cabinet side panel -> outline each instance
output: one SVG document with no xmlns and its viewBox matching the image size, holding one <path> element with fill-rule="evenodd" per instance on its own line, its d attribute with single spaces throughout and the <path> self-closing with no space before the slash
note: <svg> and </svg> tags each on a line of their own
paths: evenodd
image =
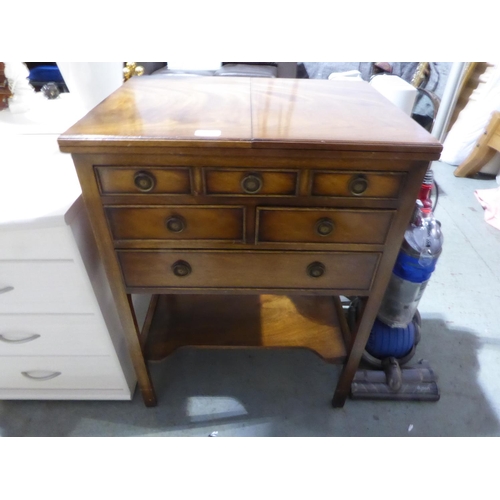
<svg viewBox="0 0 500 500">
<path fill-rule="evenodd" d="M 100 258 L 99 262 L 103 267 L 105 275 L 107 279 L 106 293 L 102 297 L 103 304 L 113 304 L 116 308 L 117 315 L 119 322 L 109 330 L 120 331 L 124 337 L 130 357 L 144 401 L 147 406 L 156 406 L 156 397 L 147 366 L 144 359 L 139 339 L 138 329 L 134 313 L 129 302 L 122 278 L 121 271 L 114 252 L 112 237 L 108 228 L 94 170 L 94 158 L 90 155 L 73 154 L 73 158 L 80 183 L 91 229 L 94 236 Z M 118 350 L 119 355 L 124 359 L 126 359 L 122 351 Z M 121 161 L 119 156 L 116 161 Z"/>
<path fill-rule="evenodd" d="M 110 287 L 102 264 L 86 210 L 81 210 L 78 217 L 75 217 L 70 227 L 73 234 L 81 256 L 83 264 L 89 276 L 91 285 L 95 295 L 97 303 L 110 336 L 111 341 L 117 356 L 120 365 L 126 380 L 127 385 L 132 394 L 136 383 L 135 375 L 123 334 L 119 318 L 119 314 L 113 299 Z"/>
</svg>

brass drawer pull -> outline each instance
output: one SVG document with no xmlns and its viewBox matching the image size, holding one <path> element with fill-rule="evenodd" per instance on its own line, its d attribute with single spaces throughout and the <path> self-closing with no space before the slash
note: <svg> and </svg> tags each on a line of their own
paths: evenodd
<svg viewBox="0 0 500 500">
<path fill-rule="evenodd" d="M 335 226 L 332 220 L 328 218 L 322 218 L 317 221 L 315 227 L 316 233 L 320 236 L 326 236 L 330 235 L 333 231 L 335 227 Z"/>
<path fill-rule="evenodd" d="M 142 171 L 135 174 L 134 179 L 134 184 L 140 191 L 145 192 L 149 192 L 155 187 L 156 181 L 155 176 L 148 172 Z"/>
<path fill-rule="evenodd" d="M 184 277 L 188 276 L 191 272 L 192 271 L 191 266 L 187 262 L 180 260 L 178 261 L 177 261 L 172 265 L 172 269 L 174 274 L 179 277 Z"/>
<path fill-rule="evenodd" d="M 363 175 L 357 175 L 352 178 L 349 183 L 349 190 L 352 195 L 359 196 L 363 194 L 367 190 L 368 186 L 368 182 L 367 178 Z"/>
<path fill-rule="evenodd" d="M 172 216 L 166 220 L 165 224 L 168 230 L 175 233 L 179 233 L 183 231 L 186 227 L 187 226 L 186 222 L 184 218 L 180 216 Z"/>
<path fill-rule="evenodd" d="M 325 265 L 320 262 L 315 262 L 311 263 L 307 268 L 307 273 L 310 277 L 315 278 L 317 278 L 322 277 L 326 270 Z"/>
<path fill-rule="evenodd" d="M 263 181 L 260 175 L 256 174 L 248 174 L 243 178 L 241 182 L 241 186 L 244 192 L 248 194 L 256 194 L 261 190 L 263 185 Z"/>
</svg>

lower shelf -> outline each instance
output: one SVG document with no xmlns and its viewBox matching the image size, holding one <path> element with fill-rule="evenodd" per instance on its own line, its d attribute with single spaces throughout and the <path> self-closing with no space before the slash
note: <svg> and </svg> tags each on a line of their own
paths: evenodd
<svg viewBox="0 0 500 500">
<path fill-rule="evenodd" d="M 311 349 L 327 361 L 340 364 L 345 361 L 346 351 L 333 297 L 320 296 L 230 295 L 157 295 L 153 297 L 143 333 L 147 339 L 144 347 L 146 360 L 160 361 L 178 348 L 184 346 L 217 347 L 299 347 Z"/>
</svg>

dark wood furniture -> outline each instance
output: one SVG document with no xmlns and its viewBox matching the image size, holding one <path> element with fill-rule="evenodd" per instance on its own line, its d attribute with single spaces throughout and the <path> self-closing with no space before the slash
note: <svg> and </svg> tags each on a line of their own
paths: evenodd
<svg viewBox="0 0 500 500">
<path fill-rule="evenodd" d="M 8 100 L 11 96 L 11 92 L 8 83 L 8 81 L 5 75 L 5 63 L 0 62 L 0 111 L 8 107 Z"/>
<path fill-rule="evenodd" d="M 131 79 L 58 139 L 61 151 L 72 153 L 91 220 L 120 314 L 145 405 L 157 404 L 145 357 L 159 360 L 181 345 L 226 346 L 304 346 L 315 350 L 327 360 L 344 363 L 332 405 L 343 406 L 366 343 L 429 161 L 439 159 L 441 145 L 428 133 L 366 83 L 315 80 L 181 77 L 164 78 L 152 76 Z M 338 297 L 342 295 L 367 297 L 364 310 L 355 332 L 348 332 Z M 139 334 L 130 301 L 130 293 L 154 293 L 143 339 Z"/>
</svg>

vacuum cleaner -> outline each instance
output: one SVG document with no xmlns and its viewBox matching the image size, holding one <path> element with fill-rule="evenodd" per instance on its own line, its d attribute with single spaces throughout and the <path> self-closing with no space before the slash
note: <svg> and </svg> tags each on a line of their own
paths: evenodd
<svg viewBox="0 0 500 500">
<path fill-rule="evenodd" d="M 420 339 L 421 320 L 418 311 L 418 304 L 434 270 L 442 250 L 443 238 L 440 223 L 434 217 L 428 198 L 432 184 L 432 174 L 427 173 L 421 192 L 424 199 L 418 199 L 412 219 L 407 229 L 387 288 L 363 354 L 363 361 L 376 370 L 362 369 L 357 371 L 351 385 L 351 398 L 356 399 L 431 401 L 437 401 L 440 397 L 435 375 L 428 363 L 423 360 L 412 366 L 404 366 L 414 357 L 416 346 Z M 356 297 L 348 307 L 348 321 L 354 326 L 360 303 Z"/>
<path fill-rule="evenodd" d="M 426 360 L 421 360 L 410 366 L 406 366 L 415 354 L 417 345 L 421 337 L 421 323 L 420 314 L 417 310 L 411 322 L 404 328 L 390 327 L 377 319 L 374 324 L 362 358 L 365 365 L 369 365 L 370 369 L 358 369 L 351 385 L 351 399 L 380 400 L 415 401 L 438 401 L 440 397 L 436 376 Z M 355 299 L 348 308 L 359 308 Z M 350 311 L 350 316 L 358 315 Z"/>
</svg>

